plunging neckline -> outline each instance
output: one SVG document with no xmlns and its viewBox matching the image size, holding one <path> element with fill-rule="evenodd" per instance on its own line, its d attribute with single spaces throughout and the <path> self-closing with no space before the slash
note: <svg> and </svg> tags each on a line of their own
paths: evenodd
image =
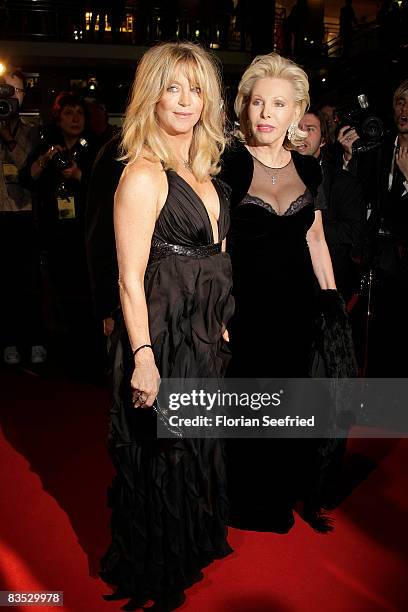
<svg viewBox="0 0 408 612">
<path fill-rule="evenodd" d="M 290 203 L 283 213 L 277 211 L 272 204 L 266 201 L 259 197 L 254 195 L 249 192 L 243 199 L 241 203 L 246 203 L 249 201 L 251 201 L 267 210 L 271 213 L 278 217 L 293 216 L 291 215 L 295 213 L 302 208 L 303 208 L 309 203 L 307 203 L 298 209 L 297 205 L 304 197 L 310 193 L 310 191 L 307 187 L 304 192 L 298 196 L 295 200 Z"/>
<path fill-rule="evenodd" d="M 186 179 L 185 179 L 179 174 L 176 171 L 172 170 L 173 173 L 182 180 L 185 185 L 187 185 L 192 194 L 193 194 L 200 203 L 205 211 L 211 230 L 212 238 L 212 243 L 216 245 L 214 234 L 214 230 L 208 210 L 204 203 L 203 199 L 201 197 L 189 183 Z M 214 184 L 211 178 L 211 182 L 213 185 L 217 195 L 219 204 L 219 214 L 217 219 L 216 217 L 217 229 L 217 244 L 219 241 L 219 233 L 220 225 L 219 225 L 221 214 L 221 200 L 220 195 L 215 182 Z"/>
</svg>

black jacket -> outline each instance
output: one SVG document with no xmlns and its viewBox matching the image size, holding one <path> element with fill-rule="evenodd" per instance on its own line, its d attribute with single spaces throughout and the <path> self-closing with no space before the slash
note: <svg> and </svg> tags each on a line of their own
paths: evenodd
<svg viewBox="0 0 408 612">
<path fill-rule="evenodd" d="M 237 138 L 232 139 L 223 155 L 221 162 L 221 171 L 218 177 L 228 184 L 232 188 L 231 199 L 231 205 L 233 209 L 244 197 L 247 193 L 251 184 L 253 175 L 253 162 L 252 157 L 247 149 Z M 291 152 L 295 167 L 301 179 L 316 199 L 315 207 L 319 209 L 325 209 L 324 195 L 322 188 L 322 173 L 319 164 L 316 159 L 310 156 L 304 156 L 294 151 Z"/>
<path fill-rule="evenodd" d="M 403 190 L 398 194 L 389 191 L 388 185 L 396 135 L 395 133 L 386 137 L 381 146 L 374 150 L 364 154 L 353 156 L 347 168 L 348 172 L 358 177 L 362 184 L 365 200 L 371 205 L 372 211 L 370 221 L 370 225 L 375 233 L 381 225 L 399 238 L 402 243 L 408 244 L 408 194 L 402 195 Z"/>
<path fill-rule="evenodd" d="M 398 188 L 389 190 L 389 177 L 395 145 L 396 133 L 387 137 L 379 148 L 366 154 L 354 156 L 349 164 L 348 171 L 354 174 L 361 180 L 366 201 L 371 203 L 371 214 L 367 224 L 364 255 L 365 265 L 374 267 L 380 276 L 400 278 L 405 284 L 408 261 L 408 193 L 404 194 L 403 179 L 401 173 L 394 167 L 394 173 L 400 174 L 400 182 Z"/>
<path fill-rule="evenodd" d="M 118 153 L 119 136 L 115 136 L 112 140 L 102 147 L 94 164 L 89 185 L 85 217 L 86 247 L 92 294 L 97 318 L 104 319 L 110 317 L 119 304 L 118 279 L 118 270 L 113 219 L 113 213 L 114 195 L 124 167 L 122 162 L 117 161 Z"/>
<path fill-rule="evenodd" d="M 37 179 L 33 179 L 31 175 L 31 167 L 36 160 L 47 151 L 50 145 L 60 145 L 65 148 L 64 136 L 58 126 L 50 125 L 45 129 L 41 140 L 37 147 L 33 150 L 19 174 L 20 183 L 33 193 L 41 238 L 45 248 L 59 248 L 61 235 L 68 235 L 76 236 L 76 241 L 83 243 L 84 222 L 86 191 L 91 169 L 96 153 L 92 138 L 87 134 L 80 135 L 88 141 L 88 148 L 82 148 L 78 141 L 68 153 L 71 157 L 75 153 L 75 160 L 82 173 L 81 181 L 65 179 L 54 163 L 50 162 Z M 62 180 L 66 184 L 69 194 L 75 196 L 75 218 L 65 222 L 59 220 L 56 191 Z"/>
<path fill-rule="evenodd" d="M 400 177 L 400 181 L 397 189 L 388 190 L 389 177 L 395 145 L 395 137 L 386 140 L 380 150 L 379 173 L 380 212 L 384 225 L 395 237 L 398 241 L 406 247 L 408 247 L 408 192 L 404 193 L 403 182 L 404 178 L 396 165 L 394 169 L 394 174 L 398 172 Z"/>
</svg>

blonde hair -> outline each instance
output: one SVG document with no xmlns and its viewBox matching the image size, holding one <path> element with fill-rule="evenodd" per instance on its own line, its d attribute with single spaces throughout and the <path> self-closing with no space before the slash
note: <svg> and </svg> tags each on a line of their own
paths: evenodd
<svg viewBox="0 0 408 612">
<path fill-rule="evenodd" d="M 291 82 L 293 86 L 295 103 L 298 108 L 299 113 L 298 120 L 303 116 L 310 104 L 309 89 L 309 83 L 307 75 L 303 69 L 294 62 L 275 53 L 271 53 L 266 55 L 260 55 L 255 58 L 244 73 L 238 87 L 238 93 L 235 100 L 234 108 L 240 124 L 241 136 L 247 142 L 250 138 L 250 131 L 248 123 L 248 106 L 253 88 L 257 80 L 268 77 L 285 79 Z M 301 144 L 308 135 L 296 126 L 294 133 L 290 141 L 286 135 L 283 145 L 287 148 L 295 147 Z"/>
<path fill-rule="evenodd" d="M 404 80 L 404 82 L 403 80 L 395 91 L 393 97 L 393 105 L 395 105 L 398 99 L 403 97 L 408 96 L 408 79 Z"/>
<path fill-rule="evenodd" d="M 121 160 L 130 164 L 142 155 L 142 149 L 147 148 L 151 153 L 151 159 L 161 160 L 165 168 L 176 168 L 179 163 L 157 121 L 155 110 L 157 104 L 166 88 L 174 77 L 176 71 L 179 67 L 191 83 L 200 87 L 203 101 L 203 107 L 200 119 L 193 129 L 193 136 L 189 154 L 190 165 L 193 173 L 198 181 L 202 181 L 210 175 L 218 174 L 220 156 L 225 147 L 224 116 L 222 109 L 221 82 L 218 69 L 210 55 L 201 47 L 191 42 L 160 44 L 145 52 L 137 68 L 132 90 L 123 125 L 121 144 Z"/>
</svg>

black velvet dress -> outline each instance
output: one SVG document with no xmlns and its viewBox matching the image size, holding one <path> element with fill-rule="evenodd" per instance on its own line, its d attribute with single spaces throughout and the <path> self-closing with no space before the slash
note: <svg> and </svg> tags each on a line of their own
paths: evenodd
<svg viewBox="0 0 408 612">
<path fill-rule="evenodd" d="M 232 357 L 231 370 L 236 377 L 304 377 L 308 375 L 311 349 L 314 333 L 316 290 L 316 281 L 306 240 L 306 234 L 314 220 L 314 198 L 309 190 L 303 186 L 304 192 L 289 205 L 284 214 L 278 214 L 272 206 L 261 198 L 247 194 L 233 211 L 231 232 L 229 238 L 231 245 L 231 257 L 233 262 L 234 294 L 236 298 L 236 311 L 230 325 Z"/>
<path fill-rule="evenodd" d="M 319 165 L 313 158 L 304 158 L 294 153 L 288 166 L 274 173 L 253 157 L 243 145 L 235 143 L 225 157 L 222 176 L 232 187 L 231 228 L 227 240 L 233 267 L 233 289 L 236 302 L 235 313 L 229 326 L 232 356 L 228 376 L 234 378 L 308 378 L 315 330 L 317 285 L 306 240 L 306 234 L 314 221 L 316 209 L 324 206 L 319 187 L 321 177 Z M 230 524 L 239 528 L 266 531 L 286 532 L 293 524 L 292 508 L 299 499 L 314 505 L 318 477 L 318 467 L 312 465 L 317 460 L 315 440 L 263 439 L 228 440 L 227 448 L 230 507 Z M 280 215 L 272 201 L 279 199 L 284 213 Z"/>
<path fill-rule="evenodd" d="M 215 559 L 231 553 L 226 537 L 227 505 L 223 441 L 207 439 L 157 440 L 156 435 L 156 413 L 150 410 L 137 410 L 132 407 L 130 384 L 134 364 L 123 319 L 117 329 L 113 377 L 113 401 L 110 424 L 110 449 L 117 473 L 110 491 L 112 542 L 102 562 L 102 579 L 118 588 L 119 595 L 130 597 L 142 603 L 147 599 L 158 601 L 183 590 L 201 577 L 201 569 Z M 150 335 L 157 366 L 162 378 L 219 377 L 223 375 L 226 364 L 222 326 L 227 324 L 233 310 L 231 263 L 229 255 L 221 252 L 221 244 L 215 247 L 210 219 L 202 201 L 194 191 L 178 174 L 170 170 L 167 174 L 169 186 L 167 199 L 155 225 L 150 259 L 145 276 L 145 291 L 148 308 Z M 213 182 L 220 200 L 220 215 L 218 223 L 219 242 L 225 238 L 229 225 L 229 189 L 215 178 Z M 191 249 L 190 255 L 163 253 L 164 243 Z M 199 257 L 191 255 L 194 249 L 206 249 L 210 252 Z"/>
<path fill-rule="evenodd" d="M 233 265 L 233 292 L 236 300 L 235 313 L 229 325 L 233 358 L 228 372 L 238 377 L 307 377 L 309 373 L 311 347 L 315 334 L 317 284 L 305 235 L 315 219 L 315 210 L 325 207 L 321 189 L 322 176 L 319 165 L 315 159 L 294 153 L 287 166 L 274 172 L 254 158 L 242 144 L 234 142 L 224 159 L 221 177 L 232 187 L 231 204 L 231 227 L 226 241 Z M 276 208 L 279 201 L 283 214 Z"/>
</svg>

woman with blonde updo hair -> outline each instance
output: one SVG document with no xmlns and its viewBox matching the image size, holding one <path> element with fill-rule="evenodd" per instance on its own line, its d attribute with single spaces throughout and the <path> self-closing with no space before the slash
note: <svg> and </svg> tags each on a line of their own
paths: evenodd
<svg viewBox="0 0 408 612">
<path fill-rule="evenodd" d="M 231 226 L 227 241 L 233 268 L 233 282 L 236 310 L 229 327 L 232 358 L 228 376 L 250 378 L 305 378 L 309 376 L 312 347 L 315 335 L 316 287 L 320 287 L 322 300 L 341 306 L 334 279 L 331 261 L 322 226 L 321 169 L 316 159 L 301 155 L 294 150 L 307 135 L 299 129 L 298 124 L 309 105 L 309 87 L 307 75 L 301 67 L 275 53 L 256 57 L 241 78 L 235 104 L 240 130 L 224 155 L 221 176 L 231 187 Z M 314 528 L 324 531 L 330 528 L 321 512 L 320 502 L 311 493 L 315 485 L 308 486 L 312 472 L 306 469 L 312 454 L 305 450 L 313 440 L 262 440 L 250 441 L 230 440 L 228 444 L 228 464 L 231 468 L 228 477 L 231 511 L 230 524 L 240 528 L 285 533 L 294 525 L 293 507 L 298 500 L 304 503 L 304 515 Z"/>
<path fill-rule="evenodd" d="M 152 610 L 173 610 L 184 602 L 184 589 L 200 579 L 203 566 L 232 552 L 226 538 L 227 510 L 223 443 L 219 439 L 156 439 L 156 417 L 168 424 L 168 406 L 159 405 L 156 399 L 160 378 L 220 378 L 226 366 L 224 331 L 233 310 L 231 264 L 225 249 L 225 239 L 229 224 L 229 188 L 215 177 L 224 145 L 224 131 L 220 82 L 217 68 L 210 55 L 192 43 L 165 43 L 147 51 L 138 66 L 123 128 L 120 157 L 126 164 L 115 197 L 114 220 L 118 262 L 121 307 L 114 332 L 113 402 L 110 423 L 110 449 L 117 472 L 110 495 L 112 511 L 112 542 L 102 562 L 102 578 L 117 589 L 108 599 L 131 598 L 123 609 L 134 610 L 153 600 Z"/>
<path fill-rule="evenodd" d="M 307 135 L 298 128 L 298 122 L 303 116 L 310 104 L 308 77 L 304 70 L 293 62 L 275 53 L 269 55 L 257 56 L 242 77 L 234 105 L 234 109 L 239 120 L 242 140 L 251 141 L 251 128 L 248 113 L 249 99 L 256 81 L 265 78 L 275 78 L 284 79 L 291 83 L 293 96 L 294 108 L 293 120 L 288 127 L 282 146 L 287 149 L 295 147 L 302 143 Z"/>
</svg>

